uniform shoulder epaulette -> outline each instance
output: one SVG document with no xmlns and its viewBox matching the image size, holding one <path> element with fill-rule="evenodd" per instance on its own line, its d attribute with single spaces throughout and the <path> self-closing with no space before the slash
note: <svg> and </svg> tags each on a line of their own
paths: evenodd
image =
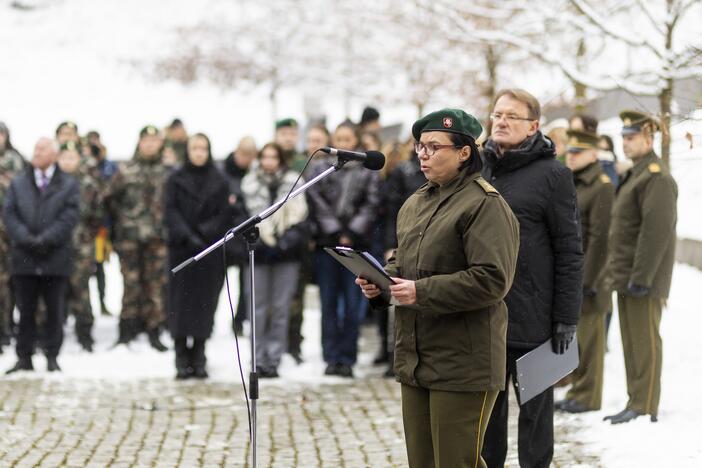
<svg viewBox="0 0 702 468">
<path fill-rule="evenodd" d="M 494 196 L 498 196 L 499 192 L 490 184 L 484 179 L 482 177 L 478 177 L 475 181 L 484 191 L 486 194 Z"/>
<path fill-rule="evenodd" d="M 607 184 L 611 184 L 611 180 L 608 175 L 605 174 L 601 174 L 599 178 L 602 183 Z"/>
<path fill-rule="evenodd" d="M 661 172 L 661 166 L 657 163 L 655 162 L 648 165 L 648 169 L 652 174 L 656 174 Z"/>
</svg>

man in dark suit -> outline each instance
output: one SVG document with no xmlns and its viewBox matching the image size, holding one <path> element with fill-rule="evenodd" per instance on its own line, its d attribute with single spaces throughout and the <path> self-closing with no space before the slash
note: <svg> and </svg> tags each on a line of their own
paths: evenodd
<svg viewBox="0 0 702 468">
<path fill-rule="evenodd" d="M 63 313 L 67 282 L 73 264 L 72 232 L 79 219 L 80 190 L 77 181 L 70 176 L 61 172 L 56 163 L 58 155 L 58 143 L 48 138 L 40 138 L 36 144 L 30 168 L 13 179 L 4 201 L 3 218 L 11 243 L 11 274 L 20 316 L 16 350 L 18 361 L 7 373 L 23 370 L 33 370 L 32 358 L 36 332 L 36 314 L 39 297 L 46 304 L 45 347 L 48 371 L 60 371 L 57 359 L 63 339 Z"/>
</svg>

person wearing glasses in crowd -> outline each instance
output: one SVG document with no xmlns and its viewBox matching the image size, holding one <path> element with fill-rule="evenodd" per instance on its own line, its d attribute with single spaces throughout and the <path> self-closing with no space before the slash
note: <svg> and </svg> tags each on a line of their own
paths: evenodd
<svg viewBox="0 0 702 468">
<path fill-rule="evenodd" d="M 582 301 L 583 253 L 575 185 L 572 172 L 556 160 L 555 144 L 540 132 L 540 105 L 534 96 L 521 89 L 508 89 L 498 92 L 490 117 L 492 122 L 491 137 L 485 142 L 483 177 L 499 191 L 520 221 L 520 245 L 517 271 L 511 289 L 505 299 L 509 316 L 506 365 L 507 379 L 515 380 L 516 359 L 551 339 L 554 353 L 563 354 L 574 338 Z M 520 467 L 549 467 L 553 454 L 553 387 L 520 406 L 518 424 L 518 449 Z M 497 398 L 486 433 L 483 455 L 489 467 L 504 466 L 507 451 L 508 391 L 502 391 Z"/>
<path fill-rule="evenodd" d="M 409 197 L 400 210 L 397 219 L 397 247 L 385 268 L 395 284 L 390 287 L 390 294 L 398 304 L 396 312 L 394 370 L 401 387 L 403 419 L 409 467 L 427 467 L 486 466 L 481 454 L 486 425 L 499 391 L 504 389 L 507 316 L 507 308 L 503 300 L 512 283 L 519 245 L 519 228 L 516 218 L 503 198 L 480 174 L 482 164 L 475 140 L 481 135 L 482 127 L 476 118 L 459 109 L 443 109 L 419 119 L 412 127 L 421 170 L 428 181 Z M 379 288 L 361 277 L 355 281 L 373 303 L 388 303 Z"/>
</svg>

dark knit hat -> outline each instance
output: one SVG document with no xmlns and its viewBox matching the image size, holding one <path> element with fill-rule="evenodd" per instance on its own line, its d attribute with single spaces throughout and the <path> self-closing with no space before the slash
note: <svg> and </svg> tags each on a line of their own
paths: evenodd
<svg viewBox="0 0 702 468">
<path fill-rule="evenodd" d="M 573 130 L 571 129 L 567 131 L 568 140 L 567 145 L 567 151 L 573 153 L 577 153 L 585 150 L 598 148 L 599 137 L 596 135 L 591 133 L 578 130 Z"/>
<path fill-rule="evenodd" d="M 421 133 L 429 131 L 438 131 L 454 133 L 468 136 L 477 140 L 481 134 L 483 129 L 479 121 L 473 116 L 460 109 L 456 109 L 446 108 L 429 114 L 416 121 L 412 127 L 412 134 L 416 140 L 420 139 Z"/>
</svg>

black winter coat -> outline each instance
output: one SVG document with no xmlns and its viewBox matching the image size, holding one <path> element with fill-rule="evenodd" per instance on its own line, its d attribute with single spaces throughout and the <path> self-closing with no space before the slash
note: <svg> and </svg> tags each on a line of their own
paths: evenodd
<svg viewBox="0 0 702 468">
<path fill-rule="evenodd" d="M 230 153 L 218 166 L 228 183 L 230 194 L 235 197 L 235 203 L 231 208 L 231 212 L 230 227 L 235 227 L 250 217 L 246 209 L 243 194 L 241 188 L 241 183 L 243 178 L 247 173 L 249 169 L 243 169 L 237 166 L 234 162 L 234 154 Z M 248 258 L 245 242 L 237 238 L 228 242 L 226 246 L 228 261 L 229 265 L 241 266 L 247 264 Z"/>
<path fill-rule="evenodd" d="M 318 247 L 338 245 L 340 235 L 347 235 L 354 241 L 354 248 L 365 249 L 370 246 L 373 226 L 380 203 L 379 180 L 377 172 L 368 170 L 358 163 L 352 162 L 347 164 L 338 172 L 333 174 L 314 185 L 307 192 L 314 229 L 315 240 Z M 310 169 L 310 178 L 314 178 L 332 165 L 333 159 L 328 158 L 319 162 Z"/>
<path fill-rule="evenodd" d="M 30 166 L 27 170 L 17 175 L 12 181 L 5 198 L 3 214 L 5 226 L 11 242 L 11 271 L 12 275 L 70 276 L 73 269 L 74 250 L 72 244 L 72 233 L 79 220 L 80 191 L 78 183 L 73 177 L 64 173 L 57 167 L 49 184 L 42 194 L 36 185 L 34 175 L 34 168 Z M 34 244 L 30 238 L 36 239 Z"/>
<path fill-rule="evenodd" d="M 388 178 L 385 187 L 385 193 L 387 210 L 386 215 L 386 226 L 384 244 L 384 249 L 389 250 L 397 247 L 397 235 L 396 231 L 397 217 L 400 209 L 404 203 L 416 190 L 428 181 L 421 171 L 419 161 L 414 152 L 411 159 L 403 162 L 393 169 Z"/>
<path fill-rule="evenodd" d="M 220 239 L 231 226 L 231 209 L 228 202 L 229 190 L 225 177 L 212 165 L 196 168 L 186 162 L 184 166 L 172 174 L 167 181 L 165 196 L 165 219 L 168 237 L 168 257 L 169 269 L 200 252 L 204 248 Z M 170 330 L 174 337 L 192 336 L 198 338 L 207 338 L 211 334 L 214 314 L 223 282 L 224 275 L 221 250 L 218 249 L 198 262 L 192 264 L 175 275 L 168 274 L 168 309 Z"/>
<path fill-rule="evenodd" d="M 554 144 L 538 131 L 518 148 L 506 151 L 502 157 L 498 157 L 497 145 L 491 140 L 487 140 L 483 154 L 484 164 L 483 177 L 499 191 L 517 217 L 520 224 L 520 244 L 517 269 L 512 287 L 505 299 L 509 315 L 507 347 L 527 349 L 538 346 L 550 338 L 555 323 L 577 324 L 582 301 L 583 252 L 577 201 L 572 172 L 555 159 Z"/>
</svg>

